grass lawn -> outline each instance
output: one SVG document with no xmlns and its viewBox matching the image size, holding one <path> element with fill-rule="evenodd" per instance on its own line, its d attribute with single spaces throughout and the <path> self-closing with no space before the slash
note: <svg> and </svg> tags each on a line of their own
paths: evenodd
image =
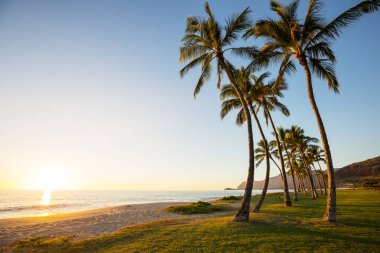
<svg viewBox="0 0 380 253">
<path fill-rule="evenodd" d="M 338 205 L 337 224 L 331 224 L 321 221 L 325 207 L 325 197 L 314 201 L 301 195 L 300 201 L 293 204 L 293 207 L 285 208 L 282 199 L 277 198 L 280 194 L 268 194 L 260 214 L 252 213 L 250 222 L 240 223 L 231 222 L 232 215 L 201 220 L 189 219 L 180 219 L 160 221 L 128 227 L 116 233 L 81 241 L 74 241 L 68 238 L 37 239 L 20 242 L 11 249 L 17 252 L 172 252 L 364 252 L 380 252 L 380 191 L 362 190 L 339 190 L 337 197 Z M 257 201 L 258 195 L 253 201 Z"/>
</svg>

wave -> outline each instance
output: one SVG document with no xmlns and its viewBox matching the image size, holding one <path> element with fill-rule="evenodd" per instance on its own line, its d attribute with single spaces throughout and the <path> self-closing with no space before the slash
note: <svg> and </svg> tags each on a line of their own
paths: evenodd
<svg viewBox="0 0 380 253">
<path fill-rule="evenodd" d="M 19 211 L 36 210 L 46 210 L 54 208 L 62 208 L 70 206 L 71 205 L 65 204 L 52 204 L 50 205 L 40 205 L 22 206 L 8 207 L 0 208 L 0 212 L 12 212 Z"/>
</svg>

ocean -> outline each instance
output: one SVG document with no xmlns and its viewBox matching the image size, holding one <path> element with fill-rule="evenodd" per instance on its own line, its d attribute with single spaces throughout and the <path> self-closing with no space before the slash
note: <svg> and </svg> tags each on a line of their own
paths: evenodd
<svg viewBox="0 0 380 253">
<path fill-rule="evenodd" d="M 129 204 L 136 204 L 160 202 L 183 202 L 206 201 L 220 198 L 224 196 L 237 195 L 244 195 L 244 190 L 202 191 L 110 191 L 80 190 L 65 190 L 49 191 L 27 190 L 2 190 L 0 193 L 0 219 L 8 218 L 27 217 L 42 216 L 101 208 Z M 262 190 L 254 190 L 253 195 L 260 194 Z M 268 190 L 268 192 L 274 192 L 282 190 Z"/>
</svg>

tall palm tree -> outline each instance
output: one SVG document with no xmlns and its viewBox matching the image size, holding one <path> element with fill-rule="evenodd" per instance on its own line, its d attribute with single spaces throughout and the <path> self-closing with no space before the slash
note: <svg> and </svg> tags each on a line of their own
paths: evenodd
<svg viewBox="0 0 380 253">
<path fill-rule="evenodd" d="M 243 67 L 240 69 L 234 71 L 235 80 L 240 89 L 249 108 L 255 120 L 257 125 L 262 139 L 259 143 L 264 150 L 266 161 L 266 175 L 263 190 L 260 198 L 257 204 L 254 209 L 254 212 L 259 212 L 265 198 L 269 182 L 270 168 L 270 154 L 268 149 L 268 145 L 262 128 L 253 104 L 253 100 L 252 96 L 256 95 L 258 91 L 254 90 L 255 87 L 251 84 L 250 74 L 252 74 Z M 228 85 L 223 86 L 221 92 L 220 97 L 222 101 L 222 106 L 220 115 L 222 119 L 230 112 L 235 109 L 240 109 L 237 115 L 236 124 L 242 125 L 246 120 L 245 114 L 239 99 L 238 95 L 235 90 L 231 84 L 226 84 Z M 260 164 L 260 162 L 256 165 Z"/>
<path fill-rule="evenodd" d="M 295 0 L 287 6 L 283 6 L 278 1 L 271 0 L 271 9 L 278 15 L 278 19 L 269 18 L 257 21 L 254 27 L 245 34 L 246 37 L 252 36 L 266 38 L 266 43 L 261 49 L 262 55 L 252 62 L 252 66 L 256 66 L 260 64 L 264 66 L 277 61 L 281 62 L 280 73 L 280 77 L 296 70 L 295 62 L 298 62 L 304 70 L 306 77 L 306 81 L 309 101 L 314 112 L 320 134 L 325 155 L 328 175 L 328 194 L 326 210 L 323 220 L 330 221 L 336 221 L 336 189 L 333 162 L 325 128 L 315 100 L 312 83 L 312 74 L 316 74 L 317 76 L 326 80 L 329 88 L 335 92 L 339 92 L 339 85 L 335 74 L 334 65 L 336 61 L 334 53 L 330 46 L 331 42 L 340 36 L 343 28 L 348 27 L 355 21 L 364 15 L 378 10 L 380 6 L 380 0 L 366 0 L 347 10 L 338 16 L 330 22 L 325 23 L 321 14 L 322 2 L 319 0 L 310 0 L 303 21 L 297 17 L 297 13 L 299 1 Z"/>
<path fill-rule="evenodd" d="M 258 78 L 254 77 L 254 89 L 259 92 L 254 92 L 252 97 L 257 105 L 257 111 L 262 110 L 267 123 L 267 125 L 269 121 L 273 130 L 276 140 L 278 151 L 278 156 L 280 160 L 281 169 L 284 188 L 284 200 L 286 206 L 291 206 L 292 203 L 289 192 L 283 156 L 282 147 L 271 113 L 272 112 L 278 109 L 285 115 L 288 116 L 290 115 L 289 111 L 285 105 L 278 101 L 278 97 L 283 97 L 282 91 L 287 89 L 287 85 L 284 80 L 280 80 L 281 84 L 275 87 L 275 81 L 272 81 L 267 84 L 264 83 L 265 79 L 269 76 L 269 73 L 262 78 Z M 277 78 L 276 82 L 279 80 Z"/>
<path fill-rule="evenodd" d="M 257 161 L 256 166 L 258 167 L 260 163 L 264 160 L 264 156 L 266 158 L 267 168 L 262 193 L 259 200 L 255 206 L 253 210 L 253 212 L 260 212 L 260 210 L 265 199 L 269 183 L 270 173 L 270 163 L 269 159 L 270 155 L 268 147 L 268 143 L 267 140 L 266 140 L 261 139 L 257 144 L 258 147 L 255 150 L 256 155 L 255 157 Z"/>
<path fill-rule="evenodd" d="M 327 188 L 326 184 L 325 179 L 327 175 L 325 173 L 322 169 L 320 162 L 322 162 L 326 163 L 326 162 L 323 149 L 320 147 L 318 147 L 318 150 L 315 155 L 315 159 L 318 165 L 319 169 L 319 175 L 321 176 L 324 186 L 324 190 L 325 188 L 324 194 L 327 195 Z"/>
<path fill-rule="evenodd" d="M 278 127 L 277 130 L 281 144 L 283 147 L 283 149 L 285 152 L 292 178 L 294 191 L 294 196 L 293 200 L 296 201 L 298 201 L 298 197 L 297 190 L 294 173 L 292 162 L 288 149 L 286 142 L 287 140 L 286 132 L 287 133 L 286 129 L 282 127 Z"/>
<path fill-rule="evenodd" d="M 288 130 L 287 134 L 288 142 L 293 151 L 298 158 L 300 165 L 303 170 L 305 175 L 309 178 L 312 195 L 313 199 L 316 199 L 318 196 L 315 186 L 312 172 L 309 170 L 314 162 L 314 158 L 308 151 L 313 144 L 314 143 L 318 142 L 318 139 L 311 137 L 305 135 L 303 129 L 294 125 Z"/>
<path fill-rule="evenodd" d="M 318 146 L 317 145 L 313 145 L 308 148 L 308 152 L 313 159 L 313 163 L 312 166 L 315 172 L 315 175 L 318 181 L 320 186 L 320 191 L 322 195 L 323 193 L 321 179 L 320 179 L 322 175 L 316 168 L 314 165 L 314 163 L 321 161 L 322 157 L 320 156 L 323 154 L 323 150 Z M 324 184 L 324 180 L 322 176 L 322 180 Z"/>
<path fill-rule="evenodd" d="M 282 178 L 282 172 L 280 167 L 274 159 L 273 157 L 276 157 L 274 158 L 279 159 L 278 154 L 277 145 L 276 141 L 272 141 L 274 140 L 267 142 L 268 144 L 268 151 L 270 160 L 273 162 L 279 171 Z M 264 160 L 265 157 L 266 159 L 266 151 L 264 150 L 260 140 L 257 144 L 258 148 L 255 149 L 255 151 L 256 167 L 258 167 Z"/>
<path fill-rule="evenodd" d="M 234 221 L 245 221 L 249 220 L 249 213 L 254 177 L 254 147 L 250 113 L 247 104 L 239 87 L 235 82 L 235 78 L 233 72 L 234 68 L 230 62 L 226 59 L 224 53 L 229 50 L 233 53 L 249 55 L 251 56 L 256 53 L 256 49 L 252 47 L 248 48 L 235 48 L 230 45 L 239 38 L 239 34 L 250 26 L 249 15 L 250 11 L 248 7 L 238 15 L 233 16 L 228 19 L 223 27 L 218 23 L 213 14 L 207 1 L 204 7 L 207 17 L 188 17 L 186 23 L 186 28 L 180 49 L 180 63 L 188 62 L 186 66 L 180 70 L 180 76 L 182 77 L 191 69 L 197 66 L 201 66 L 201 73 L 194 91 L 194 98 L 204 85 L 211 78 L 213 64 L 216 63 L 218 80 L 217 87 L 219 87 L 224 72 L 232 86 L 238 95 L 241 104 L 243 108 L 247 123 L 249 151 L 249 161 L 247 183 L 241 207 L 234 217 Z"/>
</svg>

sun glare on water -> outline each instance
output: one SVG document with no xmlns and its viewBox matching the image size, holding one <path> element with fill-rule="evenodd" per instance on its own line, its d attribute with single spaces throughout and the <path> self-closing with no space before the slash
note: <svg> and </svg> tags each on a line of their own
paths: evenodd
<svg viewBox="0 0 380 253">
<path fill-rule="evenodd" d="M 64 171 L 56 168 L 49 168 L 42 170 L 36 174 L 30 186 L 31 189 L 36 189 L 44 191 L 40 201 L 40 205 L 49 205 L 52 197 L 52 192 L 55 190 L 70 189 L 71 187 L 67 176 Z"/>
<path fill-rule="evenodd" d="M 41 199 L 40 204 L 43 205 L 49 205 L 51 197 L 51 190 L 45 190 Z"/>
</svg>

